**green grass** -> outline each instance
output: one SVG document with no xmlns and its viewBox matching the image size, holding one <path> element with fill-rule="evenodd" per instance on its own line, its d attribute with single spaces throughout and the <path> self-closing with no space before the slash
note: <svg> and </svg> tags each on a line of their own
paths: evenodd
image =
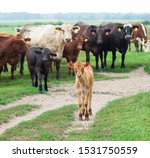
<svg viewBox="0 0 150 158">
<path fill-rule="evenodd" d="M 150 140 L 150 91 L 149 93 L 145 93 L 136 95 L 131 97 L 127 97 L 122 99 L 118 99 L 113 101 L 109 103 L 107 107 L 103 108 L 97 115 L 94 123 L 90 129 L 86 131 L 73 131 L 69 132 L 65 140 L 85 140 L 83 141 L 90 140 L 119 140 L 128 141 L 126 140 L 133 141 L 141 141 Z"/>
<path fill-rule="evenodd" d="M 74 105 L 68 105 L 56 110 L 46 112 L 36 118 L 29 121 L 26 121 L 21 123 L 15 127 L 9 129 L 4 133 L 1 135 L 0 136 L 0 140 L 62 140 L 63 137 L 65 137 L 65 131 L 71 124 L 74 118 L 74 111 L 76 110 L 76 106 Z"/>
<path fill-rule="evenodd" d="M 94 141 L 103 140 L 107 141 L 107 140 L 137 141 L 141 141 L 150 140 L 150 103 L 149 105 L 150 99 L 150 92 L 146 93 L 142 93 L 131 97 L 121 98 L 123 99 L 117 99 L 111 102 L 99 112 L 97 114 L 93 124 L 89 128 L 88 130 L 76 131 L 71 131 L 67 132 L 67 129 L 71 127 L 71 123 L 74 119 L 74 113 L 77 108 L 78 107 L 73 105 L 65 106 L 56 110 L 46 112 L 34 119 L 27 121 L 21 123 L 15 127 L 9 129 L 0 136 L 0 140 L 71 140 L 90 141 L 88 140 Z"/>
<path fill-rule="evenodd" d="M 18 116 L 22 116 L 26 114 L 31 111 L 32 111 L 37 108 L 38 108 L 40 107 L 36 105 L 24 104 L 22 105 L 20 105 L 13 107 L 2 110 L 0 110 L 0 124 L 9 122 L 9 120 L 13 118 Z"/>
</svg>

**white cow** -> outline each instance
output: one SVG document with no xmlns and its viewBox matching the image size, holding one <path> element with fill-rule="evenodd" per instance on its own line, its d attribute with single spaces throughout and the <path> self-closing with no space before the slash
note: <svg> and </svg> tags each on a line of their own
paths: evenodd
<svg viewBox="0 0 150 158">
<path fill-rule="evenodd" d="M 71 42 L 72 40 L 72 36 L 73 32 L 76 33 L 80 30 L 80 27 L 78 26 L 73 26 L 70 24 L 66 24 L 66 23 L 59 26 L 57 25 L 45 25 L 39 26 L 29 25 L 25 26 L 20 29 L 17 30 L 17 32 L 19 32 L 25 37 L 29 37 L 31 40 L 30 45 L 32 46 L 36 46 L 48 48 L 55 53 L 56 53 L 56 57 L 53 57 L 52 60 L 55 61 L 56 61 L 56 72 L 57 70 L 56 78 L 59 79 L 60 77 L 59 73 L 60 67 L 60 63 L 62 59 L 64 47 L 67 42 Z"/>
</svg>

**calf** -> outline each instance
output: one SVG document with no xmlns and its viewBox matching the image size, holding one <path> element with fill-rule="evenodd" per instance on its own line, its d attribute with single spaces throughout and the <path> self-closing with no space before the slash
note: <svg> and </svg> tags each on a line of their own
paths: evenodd
<svg viewBox="0 0 150 158">
<path fill-rule="evenodd" d="M 79 119 L 82 120 L 82 116 L 85 116 L 85 120 L 89 120 L 89 115 L 92 115 L 91 102 L 92 95 L 93 79 L 93 70 L 89 63 L 85 63 L 79 62 L 78 61 L 72 66 L 74 67 L 74 71 L 76 76 L 76 80 L 75 83 L 77 92 L 79 108 Z"/>
<path fill-rule="evenodd" d="M 70 76 L 71 72 L 72 69 L 70 65 L 71 63 L 75 63 L 77 60 L 79 53 L 82 48 L 83 42 L 83 37 L 81 36 L 77 36 L 75 37 L 74 37 L 72 42 L 66 44 L 64 50 L 63 55 L 64 59 L 65 57 L 68 64 L 69 74 Z M 74 72 L 71 73 L 74 75 Z"/>
<path fill-rule="evenodd" d="M 47 91 L 48 91 L 47 85 L 47 81 L 49 70 L 50 65 L 49 64 L 50 56 L 53 57 L 51 56 L 55 56 L 57 55 L 52 52 L 52 51 L 47 48 L 37 47 L 30 47 L 27 51 L 26 56 L 28 64 L 29 72 L 30 70 L 30 75 L 32 82 L 32 86 L 38 87 L 38 79 L 39 81 L 39 91 L 41 94 L 42 90 L 42 73 L 44 76 L 44 90 Z M 35 82 L 34 80 L 35 77 Z"/>
</svg>

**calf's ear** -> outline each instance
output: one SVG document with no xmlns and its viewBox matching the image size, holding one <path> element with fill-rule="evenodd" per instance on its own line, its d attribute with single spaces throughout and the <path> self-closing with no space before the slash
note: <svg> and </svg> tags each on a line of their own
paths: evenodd
<svg viewBox="0 0 150 158">
<path fill-rule="evenodd" d="M 109 34 L 111 30 L 112 29 L 105 29 L 105 35 L 109 35 Z"/>
<path fill-rule="evenodd" d="M 85 64 L 84 62 L 84 67 L 86 67 L 90 65 L 89 61 L 88 63 L 87 61 Z"/>
<path fill-rule="evenodd" d="M 117 30 L 119 31 L 117 32 L 121 32 L 123 29 L 123 27 L 122 26 L 118 26 Z"/>
<path fill-rule="evenodd" d="M 74 64 L 71 60 L 71 62 L 68 62 L 68 67 L 70 68 L 74 68 Z"/>
<path fill-rule="evenodd" d="M 73 28 L 72 28 L 74 33 L 78 33 L 78 32 L 80 29 L 80 27 L 78 26 L 73 26 Z"/>
<path fill-rule="evenodd" d="M 35 49 L 35 53 L 38 54 L 42 54 L 42 51 L 36 50 Z"/>
</svg>

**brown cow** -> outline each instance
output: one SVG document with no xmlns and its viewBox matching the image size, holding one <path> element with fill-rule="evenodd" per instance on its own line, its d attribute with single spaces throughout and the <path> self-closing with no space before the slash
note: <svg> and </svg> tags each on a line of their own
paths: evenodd
<svg viewBox="0 0 150 158">
<path fill-rule="evenodd" d="M 31 41 L 30 40 L 29 38 L 25 39 L 19 34 L 15 35 L 5 34 L 2 35 L 1 33 L 0 38 L 0 73 L 1 75 L 3 65 L 6 65 L 7 63 L 8 62 L 11 66 L 11 79 L 15 78 L 14 77 L 13 73 L 19 61 L 19 57 L 21 53 L 25 53 L 28 47 L 27 42 L 27 41 Z"/>
<path fill-rule="evenodd" d="M 76 80 L 75 83 L 77 92 L 79 108 L 79 119 L 82 120 L 82 116 L 85 116 L 85 120 L 89 120 L 89 115 L 92 115 L 91 102 L 92 95 L 93 79 L 93 70 L 89 63 L 85 63 L 79 62 L 78 61 L 73 65 L 76 76 Z"/>
<path fill-rule="evenodd" d="M 73 63 L 75 63 L 76 62 L 79 55 L 81 48 L 82 50 L 83 41 L 83 37 L 79 35 L 75 37 L 74 37 L 72 42 L 66 44 L 63 52 L 63 57 L 67 59 L 66 60 L 68 64 L 69 75 L 72 73 L 74 76 L 74 72 L 71 72 L 72 69 L 70 64 Z"/>
<path fill-rule="evenodd" d="M 147 29 L 143 24 L 139 23 L 135 24 L 133 24 L 134 31 L 133 29 L 131 43 L 134 43 L 136 49 L 136 53 L 137 52 L 141 51 L 142 53 L 142 49 L 143 47 L 145 51 L 146 50 L 146 46 L 148 38 L 147 35 Z M 141 46 L 140 51 L 139 48 L 139 43 Z M 129 50 L 131 50 L 130 47 Z"/>
</svg>

